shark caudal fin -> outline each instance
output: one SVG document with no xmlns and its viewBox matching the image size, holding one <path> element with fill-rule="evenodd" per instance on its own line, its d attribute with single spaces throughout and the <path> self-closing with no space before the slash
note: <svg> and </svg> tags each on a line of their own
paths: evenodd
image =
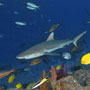
<svg viewBox="0 0 90 90">
<path fill-rule="evenodd" d="M 77 46 L 77 42 L 83 35 L 87 33 L 87 31 L 85 31 L 73 39 L 73 43 L 76 47 Z"/>
</svg>

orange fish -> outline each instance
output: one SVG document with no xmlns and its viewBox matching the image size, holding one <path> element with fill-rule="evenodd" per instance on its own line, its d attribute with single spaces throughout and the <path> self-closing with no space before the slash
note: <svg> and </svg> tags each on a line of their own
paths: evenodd
<svg viewBox="0 0 90 90">
<path fill-rule="evenodd" d="M 1 72 L 0 74 L 0 78 L 3 78 L 9 75 L 11 73 L 16 71 L 13 69 L 12 70 L 4 72 Z"/>
<path fill-rule="evenodd" d="M 30 64 L 30 66 L 32 66 L 40 63 L 43 59 L 41 58 L 36 58 L 38 59 L 34 59 Z"/>
<path fill-rule="evenodd" d="M 52 32 L 57 29 L 60 25 L 61 24 L 54 24 L 49 30 L 49 32 Z"/>
</svg>

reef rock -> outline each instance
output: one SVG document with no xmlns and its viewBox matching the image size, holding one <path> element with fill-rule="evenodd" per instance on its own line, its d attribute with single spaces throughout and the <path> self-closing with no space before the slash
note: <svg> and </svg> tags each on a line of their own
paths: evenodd
<svg viewBox="0 0 90 90">
<path fill-rule="evenodd" d="M 88 70 L 84 70 L 83 69 L 76 71 L 73 75 L 73 76 L 83 87 L 84 85 L 84 87 L 89 85 L 90 87 L 90 69 Z"/>
<path fill-rule="evenodd" d="M 83 89 L 86 90 L 90 90 L 90 86 L 87 86 Z"/>
<path fill-rule="evenodd" d="M 71 76 L 66 76 L 68 77 L 65 77 L 59 80 L 59 81 L 61 84 L 61 89 L 59 90 L 84 90 L 84 88 L 80 85 L 78 81 L 76 80 Z"/>
</svg>

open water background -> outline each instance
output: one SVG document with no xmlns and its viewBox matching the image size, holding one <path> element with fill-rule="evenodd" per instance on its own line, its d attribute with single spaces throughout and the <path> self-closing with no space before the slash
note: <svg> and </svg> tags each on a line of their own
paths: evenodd
<svg viewBox="0 0 90 90">
<path fill-rule="evenodd" d="M 42 75 L 42 71 L 45 70 L 47 71 L 48 73 L 51 66 L 52 65 L 56 66 L 63 63 L 65 60 L 62 59 L 64 58 L 51 56 L 47 57 L 47 60 L 48 64 L 46 64 L 43 62 L 35 66 L 31 66 L 30 68 L 29 64 L 31 61 L 32 60 L 28 60 L 28 63 L 23 65 L 19 64 L 19 60 L 17 58 L 16 60 L 16 55 L 28 48 L 38 43 L 45 41 L 50 33 L 44 33 L 50 30 L 48 29 L 54 24 L 61 23 L 62 25 L 54 31 L 55 33 L 55 39 L 59 39 L 62 40 L 67 38 L 71 38 L 72 39 L 79 34 L 85 31 L 87 31 L 87 34 L 83 36 L 80 40 L 83 40 L 83 38 L 86 42 L 84 46 L 82 47 L 86 53 L 90 52 L 90 23 L 87 22 L 87 19 L 90 18 L 86 11 L 88 10 L 90 13 L 90 0 L 0 0 L 0 3 L 3 3 L 4 5 L 5 6 L 0 6 L 0 35 L 4 36 L 0 38 L 0 66 L 8 65 L 8 64 L 12 66 L 10 67 L 16 66 L 17 69 L 29 67 L 30 69 L 30 71 L 25 72 L 21 73 L 16 76 L 14 81 L 12 84 L 8 84 L 8 77 L 1 79 L 0 80 L 0 84 L 5 84 L 9 86 L 10 87 L 13 85 L 15 85 L 20 82 L 21 84 L 26 83 L 34 81 L 37 81 Z M 72 59 L 65 62 L 67 63 L 64 63 L 71 66 L 73 65 L 80 64 L 80 59 L 83 54 L 82 53 L 80 54 L 74 54 L 76 55 L 72 56 Z M 37 5 L 41 7 L 36 11 L 29 10 L 26 8 L 26 4 L 27 2 L 31 2 L 36 4 Z M 16 21 L 26 22 L 28 24 L 25 26 L 19 26 L 15 24 L 15 20 Z M 64 51 L 70 51 L 70 49 L 71 45 L 65 49 L 61 50 Z M 12 12 L 16 12 L 15 11 L 20 12 L 17 15 Z"/>
</svg>

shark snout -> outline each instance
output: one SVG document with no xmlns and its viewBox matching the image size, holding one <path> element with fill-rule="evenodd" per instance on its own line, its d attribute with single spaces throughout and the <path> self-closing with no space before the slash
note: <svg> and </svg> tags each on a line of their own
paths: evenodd
<svg viewBox="0 0 90 90">
<path fill-rule="evenodd" d="M 35 53 L 31 54 L 27 54 L 29 55 L 21 54 L 15 57 L 18 59 L 31 59 L 39 57 L 43 55 L 42 53 Z"/>
<path fill-rule="evenodd" d="M 31 55 L 22 55 L 22 54 L 15 57 L 18 59 L 30 59 L 31 57 Z"/>
<path fill-rule="evenodd" d="M 17 56 L 15 57 L 18 59 L 23 59 L 23 57 Z"/>
<path fill-rule="evenodd" d="M 18 59 L 24 59 L 25 56 L 21 56 L 19 55 L 15 57 Z"/>
</svg>

